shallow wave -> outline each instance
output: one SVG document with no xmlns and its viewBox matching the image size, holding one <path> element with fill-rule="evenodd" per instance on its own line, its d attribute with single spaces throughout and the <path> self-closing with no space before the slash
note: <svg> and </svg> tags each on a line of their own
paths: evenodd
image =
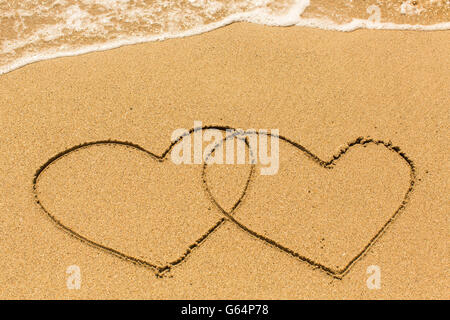
<svg viewBox="0 0 450 320">
<path fill-rule="evenodd" d="M 30 63 L 47 59 L 115 48 L 125 45 L 182 37 L 203 33 L 236 22 L 243 21 L 273 26 L 302 26 L 341 31 L 352 31 L 360 28 L 377 29 L 425 30 L 450 30 L 450 0 L 402 1 L 398 0 L 378 0 L 368 6 L 366 1 L 362 4 L 356 0 L 197 0 L 49 0 L 22 0 L 18 1 L 0 0 L 0 75 Z"/>
</svg>

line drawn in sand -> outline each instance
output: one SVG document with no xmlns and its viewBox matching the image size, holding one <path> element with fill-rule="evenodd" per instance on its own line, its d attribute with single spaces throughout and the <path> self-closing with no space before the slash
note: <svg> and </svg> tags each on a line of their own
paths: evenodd
<svg viewBox="0 0 450 320">
<path fill-rule="evenodd" d="M 358 260 L 362 258 L 385 232 L 395 219 L 407 206 L 416 181 L 416 169 L 414 164 L 399 147 L 395 146 L 390 142 L 360 137 L 350 142 L 329 160 L 323 160 L 303 146 L 281 135 L 275 135 L 268 132 L 242 132 L 228 126 L 220 126 L 212 125 L 189 129 L 189 135 L 199 130 L 216 130 L 224 132 L 228 130 L 234 130 L 234 134 L 228 136 L 215 146 L 206 157 L 211 156 L 220 145 L 227 139 L 236 138 L 245 141 L 246 147 L 252 152 L 247 136 L 251 134 L 264 134 L 268 136 L 277 138 L 302 152 L 305 156 L 318 165 L 325 169 L 332 170 L 340 159 L 353 147 L 357 146 L 376 145 L 381 146 L 394 153 L 408 165 L 410 173 L 409 186 L 400 204 L 396 210 L 360 251 L 343 267 L 338 269 L 316 261 L 260 233 L 253 230 L 234 217 L 233 213 L 237 210 L 243 201 L 250 185 L 254 179 L 255 164 L 252 163 L 243 191 L 231 210 L 227 211 L 222 207 L 214 196 L 209 185 L 206 173 L 208 166 L 207 160 L 202 164 L 201 182 L 209 200 L 224 215 L 204 233 L 185 249 L 184 253 L 174 260 L 161 265 L 125 253 L 121 251 L 92 240 L 63 223 L 51 212 L 44 206 L 38 194 L 37 185 L 42 174 L 58 160 L 70 154 L 79 150 L 101 145 L 108 146 L 118 145 L 127 147 L 144 153 L 158 162 L 166 161 L 170 152 L 176 144 L 180 142 L 183 136 L 181 136 L 170 144 L 168 148 L 160 155 L 155 154 L 140 146 L 131 142 L 112 140 L 104 140 L 89 142 L 74 146 L 57 154 L 44 163 L 36 172 L 33 178 L 33 192 L 36 202 L 55 225 L 72 236 L 86 244 L 125 260 L 152 270 L 157 277 L 163 277 L 173 268 L 181 264 L 213 234 L 227 222 L 232 223 L 249 235 L 276 249 L 285 253 L 298 260 L 306 263 L 313 268 L 319 270 L 336 279 L 341 279 L 348 273 Z"/>
</svg>

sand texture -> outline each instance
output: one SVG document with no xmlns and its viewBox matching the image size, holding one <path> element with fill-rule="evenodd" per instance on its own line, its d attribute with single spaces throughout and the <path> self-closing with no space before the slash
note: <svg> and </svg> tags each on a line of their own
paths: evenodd
<svg viewBox="0 0 450 320">
<path fill-rule="evenodd" d="M 81 298 L 208 299 L 310 299 L 449 298 L 449 175 L 450 33 L 361 30 L 347 33 L 295 27 L 278 28 L 238 23 L 202 35 L 126 47 L 113 50 L 34 63 L 0 77 L 1 172 L 0 189 L 0 299 L 37 298 L 77 299 Z M 173 131 L 179 128 L 193 129 L 195 120 L 202 123 L 204 133 L 224 133 L 226 128 L 279 130 L 279 169 L 276 175 L 261 175 L 264 165 L 246 160 L 246 164 L 173 164 L 169 155 L 179 142 L 170 140 Z M 79 265 L 83 281 L 79 291 L 66 288 L 67 266 Z M 368 266 L 381 267 L 381 289 L 371 291 L 366 284 Z M 264 134 L 253 133 L 253 138 L 261 139 Z"/>
</svg>

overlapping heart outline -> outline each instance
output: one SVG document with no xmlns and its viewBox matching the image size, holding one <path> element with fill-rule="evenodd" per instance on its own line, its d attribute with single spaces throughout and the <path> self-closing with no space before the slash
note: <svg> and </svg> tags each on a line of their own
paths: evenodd
<svg viewBox="0 0 450 320">
<path fill-rule="evenodd" d="M 157 277 L 161 277 L 168 273 L 172 268 L 180 264 L 207 240 L 210 235 L 215 232 L 228 221 L 231 222 L 251 236 L 313 267 L 322 271 L 336 279 L 342 279 L 356 262 L 363 257 L 383 234 L 399 214 L 406 208 L 415 185 L 416 175 L 416 169 L 412 160 L 396 146 L 389 142 L 360 137 L 350 142 L 336 154 L 327 161 L 323 160 L 303 146 L 281 135 L 264 132 L 244 132 L 228 126 L 211 125 L 193 128 L 172 142 L 166 150 L 160 155 L 155 154 L 140 146 L 131 142 L 114 140 L 100 140 L 77 145 L 55 155 L 42 165 L 36 172 L 33 178 L 33 193 L 37 204 L 51 220 L 58 227 L 72 236 L 86 244 L 138 265 L 151 269 Z M 168 155 L 174 146 L 185 136 L 201 130 L 233 131 L 235 133 L 227 136 L 211 150 L 207 157 L 213 154 L 223 141 L 235 137 L 244 140 L 251 153 L 251 149 L 246 136 L 253 134 L 262 134 L 280 139 L 303 152 L 307 157 L 325 169 L 333 169 L 337 162 L 354 146 L 372 144 L 380 145 L 397 154 L 410 167 L 410 179 L 408 188 L 399 207 L 357 255 L 351 259 L 349 263 L 341 269 L 337 270 L 313 260 L 271 239 L 252 230 L 233 217 L 233 214 L 242 202 L 251 183 L 254 172 L 255 164 L 252 163 L 248 178 L 240 197 L 229 212 L 221 206 L 213 195 L 207 181 L 206 172 L 208 165 L 208 161 L 204 162 L 202 170 L 202 183 L 210 200 L 220 211 L 224 216 L 217 221 L 210 229 L 187 248 L 181 256 L 163 266 L 159 266 L 151 262 L 131 256 L 125 253 L 91 240 L 71 229 L 56 218 L 42 203 L 39 199 L 37 188 L 38 181 L 43 172 L 59 159 L 66 156 L 75 151 L 97 145 L 122 145 L 143 152 L 154 159 L 160 162 L 166 161 Z"/>
</svg>

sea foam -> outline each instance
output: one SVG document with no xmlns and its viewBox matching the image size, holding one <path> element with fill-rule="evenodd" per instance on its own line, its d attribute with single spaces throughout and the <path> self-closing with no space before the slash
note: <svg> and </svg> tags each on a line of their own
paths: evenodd
<svg viewBox="0 0 450 320">
<path fill-rule="evenodd" d="M 351 31 L 362 28 L 371 29 L 416 30 L 430 31 L 450 29 L 450 23 L 446 19 L 450 5 L 449 0 L 428 0 L 425 5 L 417 5 L 410 1 L 386 1 L 385 7 L 372 6 L 367 8 L 350 0 L 336 0 L 335 7 L 322 7 L 309 0 L 178 0 L 174 1 L 158 0 L 53 0 L 22 0 L 13 5 L 6 0 L 0 0 L 0 75 L 33 62 L 65 56 L 77 55 L 95 51 L 107 50 L 121 46 L 200 34 L 240 21 L 273 26 L 298 26 L 340 31 Z M 443 18 L 429 24 L 397 22 L 395 16 L 406 17 L 416 22 L 426 15 L 429 10 L 438 10 Z M 383 21 L 382 11 L 390 13 Z M 368 16 L 371 11 L 377 15 Z"/>
</svg>

